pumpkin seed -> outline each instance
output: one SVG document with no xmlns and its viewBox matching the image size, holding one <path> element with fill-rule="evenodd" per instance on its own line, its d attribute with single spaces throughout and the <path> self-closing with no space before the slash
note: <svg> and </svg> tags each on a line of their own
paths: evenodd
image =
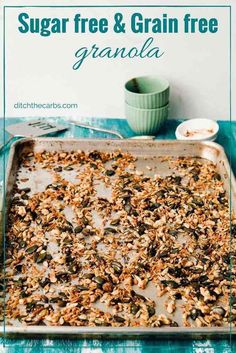
<svg viewBox="0 0 236 353">
<path fill-rule="evenodd" d="M 63 168 L 65 169 L 63 170 L 68 171 L 72 171 L 74 168 L 71 166 L 67 166 Z"/>
<path fill-rule="evenodd" d="M 173 321 L 172 321 L 170 325 L 170 327 L 178 327 L 179 326 L 177 322 Z"/>
<path fill-rule="evenodd" d="M 101 153 L 100 152 L 95 150 L 95 151 L 90 152 L 89 154 L 89 158 L 93 159 L 94 160 L 101 160 L 102 158 L 101 157 Z"/>
<path fill-rule="evenodd" d="M 27 187 L 20 190 L 20 191 L 25 193 L 29 193 L 31 190 L 31 188 Z"/>
<path fill-rule="evenodd" d="M 62 172 L 62 166 L 57 166 L 59 167 L 55 167 L 54 170 L 56 172 Z"/>
<path fill-rule="evenodd" d="M 15 266 L 15 269 L 18 271 L 16 272 L 21 272 L 22 270 L 23 264 L 19 264 Z"/>
<path fill-rule="evenodd" d="M 77 285 L 76 288 L 81 291 L 88 290 L 89 290 L 89 288 L 82 285 Z"/>
<path fill-rule="evenodd" d="M 221 181 L 221 175 L 219 173 L 215 173 L 213 176 L 214 179 L 220 181 Z"/>
<path fill-rule="evenodd" d="M 73 274 L 77 273 L 78 272 L 80 267 L 79 266 L 77 263 L 72 263 L 69 267 L 69 272 Z"/>
<path fill-rule="evenodd" d="M 114 315 L 113 317 L 116 322 L 123 323 L 125 322 L 125 319 L 124 318 L 117 315 Z"/>
<path fill-rule="evenodd" d="M 113 261 L 112 264 L 112 268 L 114 269 L 115 273 L 120 274 L 122 271 L 123 267 L 119 262 L 115 261 Z"/>
<path fill-rule="evenodd" d="M 85 273 L 83 276 L 84 279 L 92 279 L 94 276 L 94 274 L 92 273 Z"/>
<path fill-rule="evenodd" d="M 115 172 L 114 170 L 106 170 L 106 173 L 104 173 L 108 176 L 112 176 L 116 173 Z"/>
<path fill-rule="evenodd" d="M 147 310 L 150 318 L 152 316 L 156 313 L 154 312 L 156 312 L 154 307 L 150 306 L 147 306 Z"/>
<path fill-rule="evenodd" d="M 216 307 L 215 306 L 212 310 L 212 313 L 215 314 L 220 315 L 218 316 L 224 317 L 226 313 L 225 309 L 223 307 L 219 306 Z"/>
<path fill-rule="evenodd" d="M 156 196 L 159 198 L 163 198 L 165 195 L 165 190 L 160 190 L 156 192 Z"/>
<path fill-rule="evenodd" d="M 120 223 L 120 219 L 115 219 L 111 221 L 110 224 L 110 225 L 115 226 L 119 224 Z"/>
<path fill-rule="evenodd" d="M 44 252 L 40 253 L 40 254 L 36 256 L 35 262 L 38 263 L 42 263 L 45 259 L 47 255 L 47 253 L 45 252 Z"/>
<path fill-rule="evenodd" d="M 62 300 L 59 300 L 57 303 L 58 306 L 61 307 L 65 307 L 67 304 L 67 302 Z"/>
<path fill-rule="evenodd" d="M 26 242 L 25 241 L 21 241 L 20 243 L 20 247 L 23 248 L 26 246 Z"/>
<path fill-rule="evenodd" d="M 168 251 L 164 251 L 160 253 L 159 253 L 158 257 L 160 258 L 164 258 L 168 256 L 169 254 L 169 252 Z"/>
<path fill-rule="evenodd" d="M 104 234 L 109 234 L 110 233 L 114 234 L 118 232 L 117 231 L 116 228 L 109 227 L 105 227 L 107 228 L 104 228 Z"/>
<path fill-rule="evenodd" d="M 74 232 L 77 234 L 82 232 L 83 228 L 83 227 L 79 225 L 74 228 Z"/>
<path fill-rule="evenodd" d="M 26 251 L 28 254 L 32 254 L 33 253 L 38 249 L 38 244 L 37 246 L 36 244 L 26 249 Z"/>
<path fill-rule="evenodd" d="M 139 310 L 140 308 L 141 307 L 135 304 L 131 304 L 131 312 L 134 316 Z"/>
<path fill-rule="evenodd" d="M 204 205 L 204 202 L 200 199 L 194 198 L 192 201 L 195 205 L 200 206 L 200 207 Z"/>
<path fill-rule="evenodd" d="M 178 231 L 174 229 L 172 229 L 168 231 L 170 235 L 177 236 L 178 235 Z"/>
<path fill-rule="evenodd" d="M 153 244 L 149 247 L 148 252 L 149 256 L 154 257 L 155 256 L 157 252 L 156 245 Z"/>
<path fill-rule="evenodd" d="M 195 321 L 197 317 L 201 315 L 201 311 L 198 309 L 193 308 L 190 312 L 190 315 L 191 319 Z"/>
<path fill-rule="evenodd" d="M 95 276 L 93 280 L 99 285 L 103 285 L 105 282 L 105 281 L 102 277 L 98 276 L 96 276 L 96 278 Z"/>
<path fill-rule="evenodd" d="M 43 288 L 47 285 L 51 283 L 50 279 L 49 278 L 45 278 L 44 280 L 40 282 L 40 284 Z"/>
</svg>

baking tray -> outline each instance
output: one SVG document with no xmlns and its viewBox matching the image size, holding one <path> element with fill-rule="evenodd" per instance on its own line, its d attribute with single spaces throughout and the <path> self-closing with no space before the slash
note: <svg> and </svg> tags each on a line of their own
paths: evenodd
<svg viewBox="0 0 236 353">
<path fill-rule="evenodd" d="M 139 170 L 143 170 L 147 175 L 157 174 L 156 168 L 158 165 L 158 174 L 163 176 L 171 173 L 171 170 L 163 160 L 163 156 L 176 157 L 190 157 L 199 158 L 210 161 L 216 164 L 218 173 L 221 175 L 228 198 L 231 189 L 231 198 L 232 207 L 235 211 L 236 199 L 236 183 L 223 148 L 218 144 L 211 142 L 170 141 L 166 140 L 161 141 L 109 140 L 102 140 L 42 138 L 30 139 L 28 138 L 17 141 L 12 145 L 8 162 L 6 191 L 7 211 L 10 204 L 12 189 L 15 182 L 19 166 L 19 160 L 22 153 L 28 152 L 57 151 L 64 151 L 68 152 L 78 150 L 88 151 L 95 150 L 110 152 L 119 149 L 129 153 L 138 158 L 138 166 Z M 225 336 L 230 333 L 236 334 L 236 328 L 224 327 L 203 327 L 199 328 L 177 327 L 162 327 L 158 328 L 134 327 L 100 327 L 44 326 L 27 326 L 5 325 L 4 334 L 11 337 L 20 336 L 32 336 L 36 337 L 40 336 L 55 337 L 97 337 L 123 337 L 145 337 L 151 335 L 158 337 L 168 336 L 201 338 L 206 336 L 215 337 Z M 40 177 L 31 181 L 30 187 L 37 188 L 40 184 Z M 146 169 L 147 163 L 151 168 L 151 170 Z M 41 176 L 41 181 L 45 176 Z"/>
</svg>

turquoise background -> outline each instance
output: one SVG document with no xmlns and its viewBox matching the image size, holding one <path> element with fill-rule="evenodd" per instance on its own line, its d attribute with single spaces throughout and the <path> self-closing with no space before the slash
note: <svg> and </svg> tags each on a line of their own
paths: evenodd
<svg viewBox="0 0 236 353">
<path fill-rule="evenodd" d="M 230 353 L 236 352 L 236 340 L 230 341 L 230 331 L 228 336 L 224 339 L 214 340 L 186 340 L 183 335 L 182 340 L 172 339 L 158 339 L 152 338 L 144 340 L 139 339 L 133 340 L 90 340 L 86 339 L 80 340 L 63 340 L 43 339 L 39 340 L 35 339 L 15 339 L 13 340 L 0 338 L 0 352 L 23 353 L 39 353 L 44 352 L 57 353 L 61 352 L 74 353 L 87 353 L 91 352 L 102 353 L 152 353 L 156 352 L 177 353 Z M 236 173 L 236 151 L 235 147 L 236 141 L 236 122 L 219 121 L 220 130 L 217 142 L 223 146 L 229 158 L 231 149 L 231 163 L 234 173 Z M 92 125 L 118 131 L 125 137 L 131 137 L 133 134 L 125 120 L 119 119 L 107 119 L 92 118 L 88 119 L 83 119 L 83 122 L 87 122 Z M 114 136 L 81 128 L 73 126 L 69 130 L 64 133 L 59 133 L 57 137 L 98 138 L 114 138 Z M 158 134 L 157 139 L 175 139 L 175 130 L 177 126 L 182 120 L 169 120 Z M 6 125 L 27 120 L 22 118 L 6 120 Z M 62 123 L 66 122 L 61 118 L 52 118 L 52 122 Z M 0 168 L 0 180 L 3 179 L 4 168 Z M 1 153 L 0 160 L 0 165 L 3 166 L 3 156 Z M 3 120 L 0 121 L 1 128 L 3 128 Z M 8 150 L 6 150 L 6 160 L 7 158 Z M 1 135 L 1 142 L 4 140 Z"/>
</svg>

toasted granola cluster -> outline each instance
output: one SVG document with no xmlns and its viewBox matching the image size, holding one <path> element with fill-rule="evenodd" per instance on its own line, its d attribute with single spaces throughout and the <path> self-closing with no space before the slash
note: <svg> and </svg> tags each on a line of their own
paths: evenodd
<svg viewBox="0 0 236 353">
<path fill-rule="evenodd" d="M 136 326 L 159 327 L 164 325 L 193 327 L 214 326 L 227 326 L 229 322 L 236 323 L 236 294 L 235 267 L 230 271 L 235 253 L 236 222 L 233 222 L 231 236 L 229 206 L 223 184 L 214 164 L 195 158 L 162 158 L 169 163 L 171 173 L 167 176 L 151 175 L 151 167 L 146 167 L 147 173 L 138 169 L 136 159 L 130 154 L 118 151 L 108 153 L 99 151 L 51 152 L 46 152 L 22 155 L 22 170 L 18 173 L 10 210 L 7 237 L 6 281 L 7 285 L 6 311 L 9 323 L 23 323 L 29 325 L 116 326 Z M 51 183 L 44 177 L 38 182 L 45 185 L 42 190 L 35 192 L 28 184 L 31 178 L 39 169 L 50 174 Z M 230 292 L 232 296 L 232 316 L 229 303 Z"/>
</svg>

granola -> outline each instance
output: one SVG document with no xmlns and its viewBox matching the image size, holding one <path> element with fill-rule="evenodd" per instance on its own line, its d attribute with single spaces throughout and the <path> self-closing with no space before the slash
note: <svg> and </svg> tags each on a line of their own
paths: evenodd
<svg viewBox="0 0 236 353">
<path fill-rule="evenodd" d="M 145 169 L 148 175 L 137 167 L 137 159 L 130 154 L 121 151 L 109 152 L 90 151 L 58 152 L 41 152 L 22 155 L 21 163 L 24 173 L 19 171 L 13 193 L 8 221 L 6 264 L 6 311 L 9 324 L 43 325 L 160 327 L 164 325 L 194 327 L 225 326 L 236 323 L 236 269 L 230 270 L 230 262 L 234 260 L 236 250 L 235 245 L 236 223 L 234 219 L 230 235 L 230 221 L 229 204 L 221 178 L 213 163 L 194 158 L 162 158 L 170 167 L 170 174 L 166 176 L 157 175 L 148 164 Z M 31 189 L 29 182 L 38 168 L 49 175 L 52 181 L 42 180 L 37 191 Z M 232 296 L 232 316 L 229 303 L 230 292 Z M 230 236 L 233 240 L 230 246 Z"/>
</svg>

